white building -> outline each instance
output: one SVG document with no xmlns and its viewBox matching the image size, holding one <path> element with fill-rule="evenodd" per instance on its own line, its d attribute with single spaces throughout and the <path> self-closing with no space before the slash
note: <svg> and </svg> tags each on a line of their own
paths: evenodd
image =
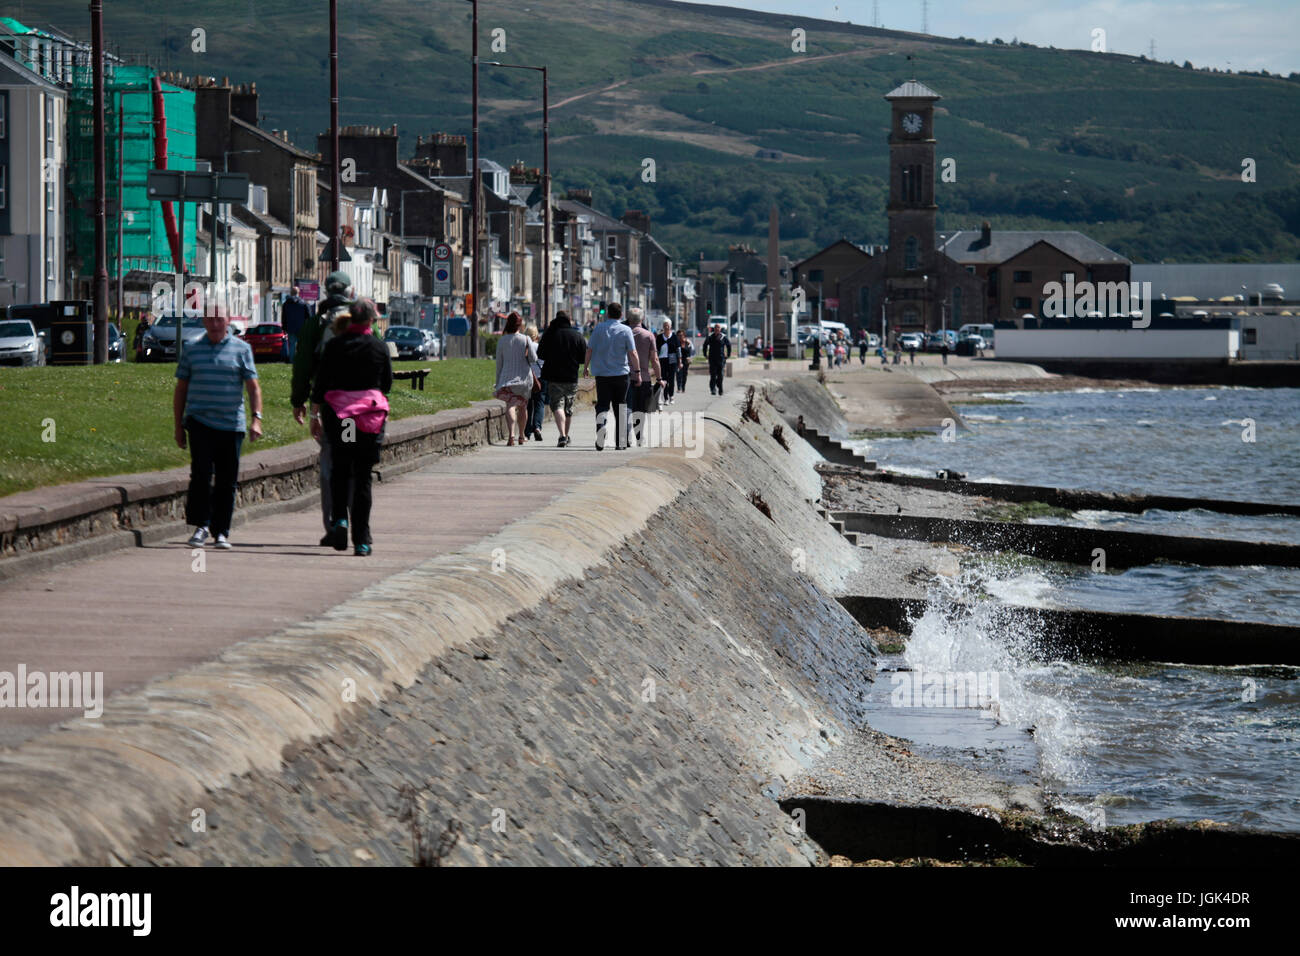
<svg viewBox="0 0 1300 956">
<path fill-rule="evenodd" d="M 66 298 L 64 189 L 67 181 L 67 99 L 64 91 L 7 56 L 0 54 L 0 304 L 43 302 Z"/>
</svg>

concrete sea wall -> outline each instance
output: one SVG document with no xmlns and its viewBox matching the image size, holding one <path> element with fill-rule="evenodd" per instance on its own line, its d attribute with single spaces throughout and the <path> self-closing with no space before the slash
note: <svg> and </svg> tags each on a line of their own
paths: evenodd
<svg viewBox="0 0 1300 956">
<path fill-rule="evenodd" d="M 663 447 L 610 470 L 466 551 L 445 555 L 375 585 L 316 620 L 237 645 L 207 664 L 110 699 L 99 721 L 76 720 L 0 755 L 0 864 L 209 863 L 406 864 L 423 855 L 449 863 L 814 863 L 821 852 L 795 829 L 776 801 L 789 781 L 862 723 L 861 688 L 873 678 L 875 648 L 869 636 L 832 597 L 861 567 L 861 553 L 816 515 L 818 455 L 786 426 L 787 451 L 771 434 L 781 416 L 760 396 L 757 423 L 732 410 L 707 417 L 702 457 Z"/>
</svg>

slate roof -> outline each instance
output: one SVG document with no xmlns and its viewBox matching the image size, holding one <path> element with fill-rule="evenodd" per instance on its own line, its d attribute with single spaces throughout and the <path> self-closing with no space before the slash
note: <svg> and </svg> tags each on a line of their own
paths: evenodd
<svg viewBox="0 0 1300 956">
<path fill-rule="evenodd" d="M 1129 260 L 1078 231 L 1032 230 L 1028 231 L 992 230 L 989 242 L 985 245 L 979 229 L 940 233 L 937 238 L 937 248 L 956 262 L 963 264 L 998 264 L 1017 255 L 1038 242 L 1046 242 L 1081 263 L 1125 263 Z"/>
<path fill-rule="evenodd" d="M 937 100 L 943 98 L 923 84 L 913 79 L 906 82 L 884 96 L 886 100 L 898 99 L 932 99 Z"/>
</svg>

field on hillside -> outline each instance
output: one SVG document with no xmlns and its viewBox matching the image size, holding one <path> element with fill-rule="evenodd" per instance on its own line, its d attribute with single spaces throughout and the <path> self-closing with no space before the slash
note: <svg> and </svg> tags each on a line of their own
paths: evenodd
<svg viewBox="0 0 1300 956">
<path fill-rule="evenodd" d="M 943 225 L 972 228 L 987 217 L 998 228 L 1080 228 L 1138 261 L 1211 259 L 1288 260 L 1300 255 L 1300 82 L 1283 78 L 1212 73 L 1132 57 L 927 37 L 782 16 L 747 15 L 625 0 L 529 0 L 481 5 L 481 51 L 484 58 L 551 66 L 552 157 L 557 187 L 589 186 L 598 205 L 617 215 L 634 206 L 650 212 L 656 236 L 678 255 L 721 252 L 730 241 L 761 242 L 770 202 L 778 202 L 791 255 L 802 255 L 840 237 L 883 243 L 888 91 L 914 74 L 941 95 L 936 123 L 939 157 L 955 160 L 956 181 L 938 184 Z M 124 52 L 148 54 L 180 71 L 257 81 L 265 126 L 288 129 L 309 150 L 327 123 L 327 21 L 307 19 L 289 2 L 250 2 L 246 10 L 212 0 L 193 0 L 182 14 L 133 0 L 111 5 L 105 16 L 107 36 Z M 369 5 L 340 2 L 342 122 L 398 126 L 408 155 L 416 134 L 468 129 L 469 12 L 459 4 L 401 0 Z M 499 161 L 540 163 L 540 82 L 531 72 L 482 68 L 483 150 Z M 87 31 L 82 0 L 45 0 L 39 16 L 77 35 Z M 190 29 L 206 24 L 207 52 L 191 52 Z M 807 29 L 806 52 L 791 51 L 791 27 Z M 1240 173 L 1246 156 L 1257 165 L 1257 182 L 1243 184 Z M 655 160 L 655 182 L 640 178 L 646 158 Z M 757 159 L 759 149 L 780 151 L 781 159 Z"/>
</svg>

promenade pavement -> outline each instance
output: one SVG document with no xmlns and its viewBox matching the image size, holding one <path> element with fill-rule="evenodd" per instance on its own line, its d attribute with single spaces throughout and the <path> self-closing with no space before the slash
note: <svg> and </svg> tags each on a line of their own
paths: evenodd
<svg viewBox="0 0 1300 956">
<path fill-rule="evenodd" d="M 231 551 L 204 549 L 202 571 L 195 570 L 197 559 L 182 534 L 152 546 L 125 549 L 0 583 L 4 622 L 0 631 L 0 671 L 58 671 L 103 672 L 105 697 L 212 658 L 231 645 L 318 616 L 377 581 L 490 536 L 605 470 L 620 466 L 641 453 L 638 449 L 596 452 L 594 411 L 589 407 L 578 411 L 569 448 L 556 447 L 557 432 L 548 410 L 542 441 L 511 447 L 498 443 L 464 455 L 434 458 L 424 467 L 374 485 L 373 556 L 364 559 L 317 545 L 323 531 L 317 507 L 257 519 L 234 527 Z M 777 362 L 767 372 L 759 362 L 728 379 L 723 397 L 710 397 L 705 376 L 692 375 L 686 393 L 664 411 L 700 413 L 740 399 L 745 382 L 802 373 L 807 363 Z M 81 714 L 81 709 L 0 709 L 0 745 L 12 745 L 44 727 Z"/>
</svg>

